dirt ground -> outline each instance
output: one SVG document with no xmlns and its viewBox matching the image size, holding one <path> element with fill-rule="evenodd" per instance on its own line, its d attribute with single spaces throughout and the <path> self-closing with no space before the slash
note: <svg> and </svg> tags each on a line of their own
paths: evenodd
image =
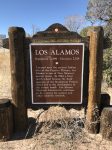
<svg viewBox="0 0 112 150">
<path fill-rule="evenodd" d="M 72 108 L 68 110 L 62 107 L 58 106 L 54 107 L 50 107 L 47 111 L 43 109 L 35 110 L 28 109 L 29 126 L 28 127 L 27 131 L 23 133 L 17 133 L 13 135 L 11 140 L 9 141 L 1 141 L 0 144 L 0 150 L 52 150 L 90 150 L 88 149 L 95 150 L 112 150 L 112 141 L 108 141 L 104 139 L 103 139 L 101 134 L 90 134 L 86 131 L 84 127 L 85 119 L 84 109 L 83 109 L 79 111 Z M 11 94 L 10 89 L 11 91 L 10 71 L 9 54 L 9 50 L 5 49 L 0 49 L 0 98 L 11 98 Z M 101 89 L 104 91 L 109 92 L 110 96 L 112 94 L 112 90 L 111 88 L 107 88 L 107 84 Z"/>
<path fill-rule="evenodd" d="M 89 134 L 84 128 L 84 119 L 83 108 L 81 111 L 77 111 L 73 109 L 69 110 L 66 110 L 65 108 L 57 106 L 58 107 L 52 107 L 48 109 L 50 110 L 45 111 L 41 109 L 42 110 L 35 110 L 37 111 L 29 110 L 28 109 L 29 120 L 30 120 L 29 124 L 29 128 L 28 132 L 24 133 L 17 133 L 13 136 L 11 140 L 7 142 L 0 142 L 0 150 L 21 150 L 19 149 L 26 150 L 75 150 L 90 150 L 88 149 L 95 150 L 111 150 L 112 148 L 112 141 L 103 140 L 101 134 Z M 29 119 L 33 117 L 33 122 Z M 58 120 L 60 117 L 61 116 L 61 120 Z M 43 113 L 40 115 L 38 114 Z M 47 118 L 48 120 L 45 119 Z M 39 129 L 37 128 L 40 127 Z"/>
</svg>

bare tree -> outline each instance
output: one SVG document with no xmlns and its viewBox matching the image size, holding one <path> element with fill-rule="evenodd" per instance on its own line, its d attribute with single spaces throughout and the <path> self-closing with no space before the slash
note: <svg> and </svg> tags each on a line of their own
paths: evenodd
<svg viewBox="0 0 112 150">
<path fill-rule="evenodd" d="M 85 21 L 85 17 L 81 16 L 73 15 L 71 16 L 67 16 L 65 19 L 65 23 L 64 23 L 68 30 L 78 32 L 78 31 L 81 27 L 82 25 Z"/>
<path fill-rule="evenodd" d="M 32 35 L 36 34 L 36 32 L 40 31 L 40 28 L 37 26 L 33 24 L 32 25 Z"/>
<path fill-rule="evenodd" d="M 31 37 L 31 34 L 30 34 L 26 32 L 26 37 Z"/>
</svg>

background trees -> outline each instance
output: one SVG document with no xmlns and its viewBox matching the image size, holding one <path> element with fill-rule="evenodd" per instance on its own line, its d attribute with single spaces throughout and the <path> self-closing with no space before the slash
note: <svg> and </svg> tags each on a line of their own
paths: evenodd
<svg viewBox="0 0 112 150">
<path fill-rule="evenodd" d="M 112 0 L 89 0 L 87 9 L 86 18 L 93 23 L 97 21 L 104 21 L 108 22 L 112 21 Z"/>
<path fill-rule="evenodd" d="M 89 26 L 84 28 L 80 31 L 80 35 L 83 37 L 87 37 L 87 34 L 88 30 L 94 28 L 91 26 Z"/>
<path fill-rule="evenodd" d="M 102 24 L 104 28 L 104 32 L 105 40 L 107 42 L 104 42 L 106 49 L 105 48 L 104 53 L 103 60 L 104 58 L 103 65 L 103 72 L 104 78 L 107 82 L 109 86 L 112 86 L 112 0 L 89 0 L 87 9 L 86 18 L 86 19 L 90 21 L 92 25 L 96 23 L 98 23 Z M 87 32 L 88 28 L 86 28 L 81 31 L 81 35 L 85 35 Z"/>
<path fill-rule="evenodd" d="M 78 32 L 82 26 L 82 25 L 85 21 L 85 17 L 83 16 L 71 15 L 73 16 L 67 16 L 65 19 L 65 23 L 64 24 L 67 28 L 67 29 L 71 31 Z"/>
<path fill-rule="evenodd" d="M 39 30 L 40 32 L 40 28 L 36 25 L 32 24 L 32 36 L 38 32 Z"/>
<path fill-rule="evenodd" d="M 104 78 L 109 86 L 112 86 L 112 47 L 105 50 L 107 51 L 104 51 L 103 60 L 103 70 Z"/>
</svg>

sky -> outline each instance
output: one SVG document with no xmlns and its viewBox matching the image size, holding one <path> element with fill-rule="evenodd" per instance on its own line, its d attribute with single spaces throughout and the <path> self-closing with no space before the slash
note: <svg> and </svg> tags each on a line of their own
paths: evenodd
<svg viewBox="0 0 112 150">
<path fill-rule="evenodd" d="M 44 30 L 54 23 L 59 23 L 64 24 L 64 21 L 67 16 L 78 15 L 85 16 L 87 7 L 87 4 L 88 0 L 0 0 L 0 34 L 8 34 L 8 28 L 12 26 L 17 26 L 22 27 L 24 28 L 26 32 L 31 34 L 32 30 L 32 25 L 34 25 L 38 27 L 42 30 Z"/>
</svg>

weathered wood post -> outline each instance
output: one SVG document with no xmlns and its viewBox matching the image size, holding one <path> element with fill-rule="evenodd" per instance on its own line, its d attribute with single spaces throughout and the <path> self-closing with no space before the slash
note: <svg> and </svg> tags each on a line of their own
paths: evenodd
<svg viewBox="0 0 112 150">
<path fill-rule="evenodd" d="M 0 140 L 4 140 L 2 141 L 7 140 L 9 140 L 11 137 L 13 133 L 13 116 L 12 109 L 11 100 L 7 99 L 0 99 Z"/>
<path fill-rule="evenodd" d="M 102 112 L 101 115 L 101 123 L 100 127 L 101 125 L 100 129 L 100 133 L 101 133 L 103 138 L 105 139 L 112 140 L 112 107 L 105 107 Z"/>
<path fill-rule="evenodd" d="M 102 27 L 94 27 L 93 29 L 89 30 L 88 35 L 89 37 L 90 35 L 90 42 L 89 49 L 90 53 L 89 64 L 89 81 L 88 98 L 88 105 L 86 119 L 86 128 L 87 128 L 89 132 L 93 133 L 97 133 L 99 129 L 99 112 L 100 104 L 101 88 L 102 72 L 103 48 L 103 31 Z"/>
<path fill-rule="evenodd" d="M 12 99 L 14 106 L 14 125 L 15 131 L 24 131 L 26 129 L 27 125 L 27 111 L 25 101 L 25 82 L 24 59 L 24 49 L 25 33 L 24 29 L 19 27 L 12 27 L 10 28 L 9 29 L 9 41 L 10 55 L 11 73 L 11 85 Z"/>
</svg>

